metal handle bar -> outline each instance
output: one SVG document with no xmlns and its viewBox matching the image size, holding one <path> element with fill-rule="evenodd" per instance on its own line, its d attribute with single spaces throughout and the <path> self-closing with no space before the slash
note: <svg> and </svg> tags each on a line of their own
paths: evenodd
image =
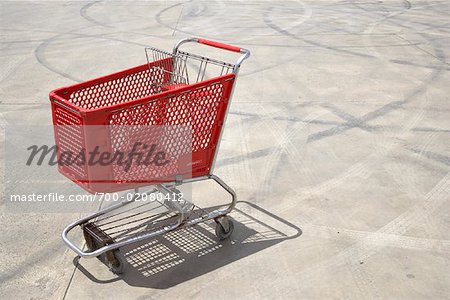
<svg viewBox="0 0 450 300">
<path fill-rule="evenodd" d="M 209 40 L 205 39 L 198 38 L 197 41 L 199 43 L 217 48 L 235 52 L 239 52 L 242 50 L 240 49 L 242 48 L 231 45 L 214 41 Z"/>
<path fill-rule="evenodd" d="M 205 39 L 203 39 L 195 37 L 189 37 L 191 38 L 186 38 L 179 41 L 175 46 L 173 50 L 174 55 L 178 52 L 178 49 L 182 44 L 190 42 L 194 42 L 221 49 L 240 53 L 244 54 L 239 58 L 235 64 L 234 71 L 232 72 L 237 73 L 238 70 L 243 61 L 249 57 L 250 55 L 250 51 L 244 48 L 242 48 L 218 42 Z"/>
</svg>

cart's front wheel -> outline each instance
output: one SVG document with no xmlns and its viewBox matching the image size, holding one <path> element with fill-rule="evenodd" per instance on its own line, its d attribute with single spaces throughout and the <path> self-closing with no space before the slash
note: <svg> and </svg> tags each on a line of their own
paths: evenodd
<svg viewBox="0 0 450 300">
<path fill-rule="evenodd" d="M 220 219 L 221 220 L 216 220 L 216 226 L 215 233 L 219 240 L 224 240 L 230 237 L 234 229 L 234 225 L 233 223 L 229 218 L 225 216 Z"/>
<path fill-rule="evenodd" d="M 117 275 L 122 274 L 124 270 L 125 260 L 125 259 L 121 254 L 119 251 L 115 251 L 114 254 L 114 260 L 110 262 L 108 262 L 108 265 L 112 273 L 113 273 Z"/>
</svg>

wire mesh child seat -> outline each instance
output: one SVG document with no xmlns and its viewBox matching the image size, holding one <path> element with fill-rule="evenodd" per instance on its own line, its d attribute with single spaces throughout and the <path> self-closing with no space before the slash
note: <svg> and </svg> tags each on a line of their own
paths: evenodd
<svg viewBox="0 0 450 300">
<path fill-rule="evenodd" d="M 190 212 L 178 207 L 176 214 L 169 217 L 175 222 L 153 224 L 154 229 L 119 241 L 110 236 L 94 222 L 100 216 L 110 214 L 120 207 L 128 205 L 139 197 L 138 193 L 131 201 L 125 201 L 70 224 L 63 232 L 62 236 L 67 245 L 79 255 L 85 257 L 99 257 L 116 273 L 120 273 L 123 264 L 117 249 L 123 246 L 156 236 L 183 226 L 190 226 L 213 218 L 217 221 L 216 233 L 220 239 L 228 237 L 233 229 L 232 223 L 226 216 L 235 205 L 236 197 L 235 192 L 219 178 L 213 174 L 214 164 L 235 81 L 241 64 L 251 53 L 246 49 L 198 38 L 188 38 L 178 42 L 171 53 L 154 48 L 146 48 L 147 64 L 77 84 L 52 91 L 50 96 L 58 155 L 63 151 L 98 144 L 99 136 L 105 139 L 104 146 L 109 152 L 124 143 L 124 133 L 113 134 L 114 129 L 97 130 L 94 134 L 84 125 L 105 125 L 114 128 L 115 125 L 151 125 L 174 126 L 187 123 L 192 132 L 189 150 L 181 143 L 170 143 L 170 152 L 179 159 L 187 155 L 191 157 L 188 168 L 179 163 L 157 174 L 151 173 L 151 181 L 138 182 L 134 180 L 124 180 L 124 172 L 120 167 L 114 166 L 99 168 L 89 165 L 59 164 L 58 168 L 61 173 L 90 192 L 112 192 L 152 185 L 156 187 L 148 193 L 173 193 L 177 191 L 175 185 L 190 182 L 211 179 L 215 181 L 231 195 L 232 201 L 226 209 L 207 212 L 195 217 L 189 217 L 195 206 L 191 206 Z M 179 50 L 183 43 L 193 42 L 244 54 L 233 64 Z M 83 251 L 68 238 L 68 232 L 78 225 L 82 227 L 89 251 Z M 165 202 L 161 204 L 173 211 L 173 207 Z M 107 182 L 98 179 L 107 176 Z M 147 168 L 144 172 L 152 172 Z"/>
</svg>

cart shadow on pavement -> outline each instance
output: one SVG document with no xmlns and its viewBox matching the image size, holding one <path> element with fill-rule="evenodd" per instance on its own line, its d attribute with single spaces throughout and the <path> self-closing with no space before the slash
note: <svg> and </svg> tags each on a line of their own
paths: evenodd
<svg viewBox="0 0 450 300">
<path fill-rule="evenodd" d="M 108 283 L 121 280 L 132 286 L 166 289 L 209 272 L 287 240 L 299 237 L 302 233 L 300 228 L 254 204 L 240 200 L 230 215 L 234 223 L 234 231 L 229 240 L 218 241 L 215 232 L 215 221 L 210 221 L 187 228 L 171 232 L 150 240 L 122 247 L 120 250 L 127 262 L 124 272 L 119 278 L 111 274 L 111 279 L 99 280 L 78 261 L 78 257 L 74 258 L 74 263 L 80 272 L 96 283 Z M 104 268 L 103 264 L 97 262 Z"/>
</svg>

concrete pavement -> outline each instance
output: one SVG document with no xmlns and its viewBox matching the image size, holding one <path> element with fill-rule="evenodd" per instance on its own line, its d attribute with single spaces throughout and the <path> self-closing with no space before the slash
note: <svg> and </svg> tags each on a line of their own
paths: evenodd
<svg viewBox="0 0 450 300">
<path fill-rule="evenodd" d="M 441 299 L 450 298 L 450 217 L 450 157 L 449 54 L 450 30 L 448 20 L 450 5 L 447 1 L 217 1 L 72 1 L 0 1 L 1 65 L 0 124 L 51 124 L 47 94 L 55 88 L 145 63 L 144 45 L 170 50 L 178 40 L 187 36 L 199 36 L 249 48 L 253 56 L 242 65 L 217 164 L 217 174 L 235 189 L 241 201 L 232 215 L 236 222 L 236 231 L 231 240 L 219 244 L 207 224 L 123 249 L 130 264 L 122 277 L 113 276 L 98 260 L 79 259 L 61 242 L 60 233 L 67 224 L 80 217 L 81 213 L 22 214 L 9 212 L 1 205 L 0 294 L 6 299 L 61 299 L 106 298 L 131 299 L 213 298 L 226 299 L 280 298 L 299 299 L 351 298 Z M 193 192 L 210 201 L 216 194 L 209 187 L 199 187 Z"/>
</svg>

